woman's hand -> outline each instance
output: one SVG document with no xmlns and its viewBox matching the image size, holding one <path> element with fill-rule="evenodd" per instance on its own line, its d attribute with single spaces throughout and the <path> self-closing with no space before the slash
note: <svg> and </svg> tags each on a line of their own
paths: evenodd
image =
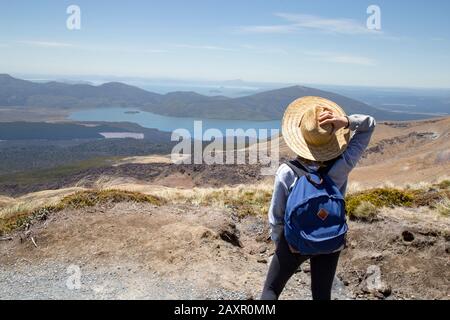
<svg viewBox="0 0 450 320">
<path fill-rule="evenodd" d="M 331 110 L 327 109 L 325 109 L 319 116 L 319 124 L 320 126 L 324 126 L 330 123 L 333 127 L 333 132 L 335 132 L 340 129 L 343 128 L 347 128 L 349 125 L 349 121 L 348 117 L 344 116 L 340 117 L 335 115 Z"/>
</svg>

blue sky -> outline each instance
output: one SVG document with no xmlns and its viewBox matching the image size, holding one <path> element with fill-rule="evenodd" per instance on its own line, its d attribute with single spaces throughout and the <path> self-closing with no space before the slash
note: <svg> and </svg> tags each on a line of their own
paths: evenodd
<svg viewBox="0 0 450 320">
<path fill-rule="evenodd" d="M 219 0 L 110 1 L 100 0 L 92 1 L 78 0 L 28 1 L 22 0 L 8 1 L 0 0 L 0 73 L 63 75 L 102 75 L 106 76 L 218 80 L 241 79 L 251 81 L 409 87 L 450 87 L 450 1 L 356 0 L 343 1 L 303 0 Z M 367 6 L 375 4 L 381 8 L 382 30 L 374 33 L 366 28 Z M 71 31 L 66 28 L 66 7 L 76 3 L 81 9 L 81 30 Z"/>
</svg>

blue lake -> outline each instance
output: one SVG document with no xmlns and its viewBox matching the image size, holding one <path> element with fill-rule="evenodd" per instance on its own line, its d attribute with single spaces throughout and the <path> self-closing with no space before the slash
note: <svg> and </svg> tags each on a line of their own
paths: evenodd
<svg viewBox="0 0 450 320">
<path fill-rule="evenodd" d="M 119 122 L 133 122 L 147 128 L 153 128 L 167 132 L 171 132 L 177 129 L 187 129 L 193 136 L 194 125 L 194 121 L 202 121 L 202 128 L 203 132 L 208 129 L 217 129 L 221 131 L 224 136 L 226 133 L 226 129 L 241 129 L 245 130 L 252 129 L 258 130 L 263 129 L 280 129 L 281 120 L 261 121 L 235 120 L 210 119 L 175 117 L 165 116 L 147 112 L 129 109 L 119 108 L 106 108 L 87 110 L 74 112 L 68 118 L 78 121 L 96 121 Z M 134 111 L 138 111 L 138 113 L 129 113 Z M 269 130 L 268 135 L 272 134 Z"/>
</svg>

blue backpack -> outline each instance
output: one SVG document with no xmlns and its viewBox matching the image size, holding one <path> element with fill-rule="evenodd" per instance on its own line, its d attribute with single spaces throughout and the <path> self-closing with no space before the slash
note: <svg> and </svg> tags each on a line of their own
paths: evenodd
<svg viewBox="0 0 450 320">
<path fill-rule="evenodd" d="M 346 221 L 345 201 L 342 194 L 328 175 L 330 164 L 327 170 L 314 171 L 301 165 L 297 160 L 285 163 L 298 175 L 296 181 L 288 196 L 285 213 L 285 225 L 284 230 L 286 241 L 303 255 L 311 255 L 328 254 L 336 251 L 345 245 L 346 235 L 348 228 Z"/>
</svg>

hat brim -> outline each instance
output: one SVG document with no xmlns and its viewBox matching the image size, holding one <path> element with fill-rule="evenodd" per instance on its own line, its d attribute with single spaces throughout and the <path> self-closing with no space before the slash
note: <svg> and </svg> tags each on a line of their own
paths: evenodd
<svg viewBox="0 0 450 320">
<path fill-rule="evenodd" d="M 336 158 L 346 150 L 350 137 L 350 129 L 342 128 L 335 132 L 333 138 L 327 143 L 319 147 L 308 144 L 303 137 L 300 126 L 301 121 L 305 113 L 311 108 L 318 107 L 322 107 L 330 109 L 335 114 L 339 116 L 346 116 L 345 111 L 337 104 L 329 100 L 319 97 L 307 96 L 296 100 L 291 103 L 286 110 L 282 122 L 282 133 L 285 141 L 289 148 L 296 154 L 305 159 L 316 161 L 327 161 Z"/>
</svg>

